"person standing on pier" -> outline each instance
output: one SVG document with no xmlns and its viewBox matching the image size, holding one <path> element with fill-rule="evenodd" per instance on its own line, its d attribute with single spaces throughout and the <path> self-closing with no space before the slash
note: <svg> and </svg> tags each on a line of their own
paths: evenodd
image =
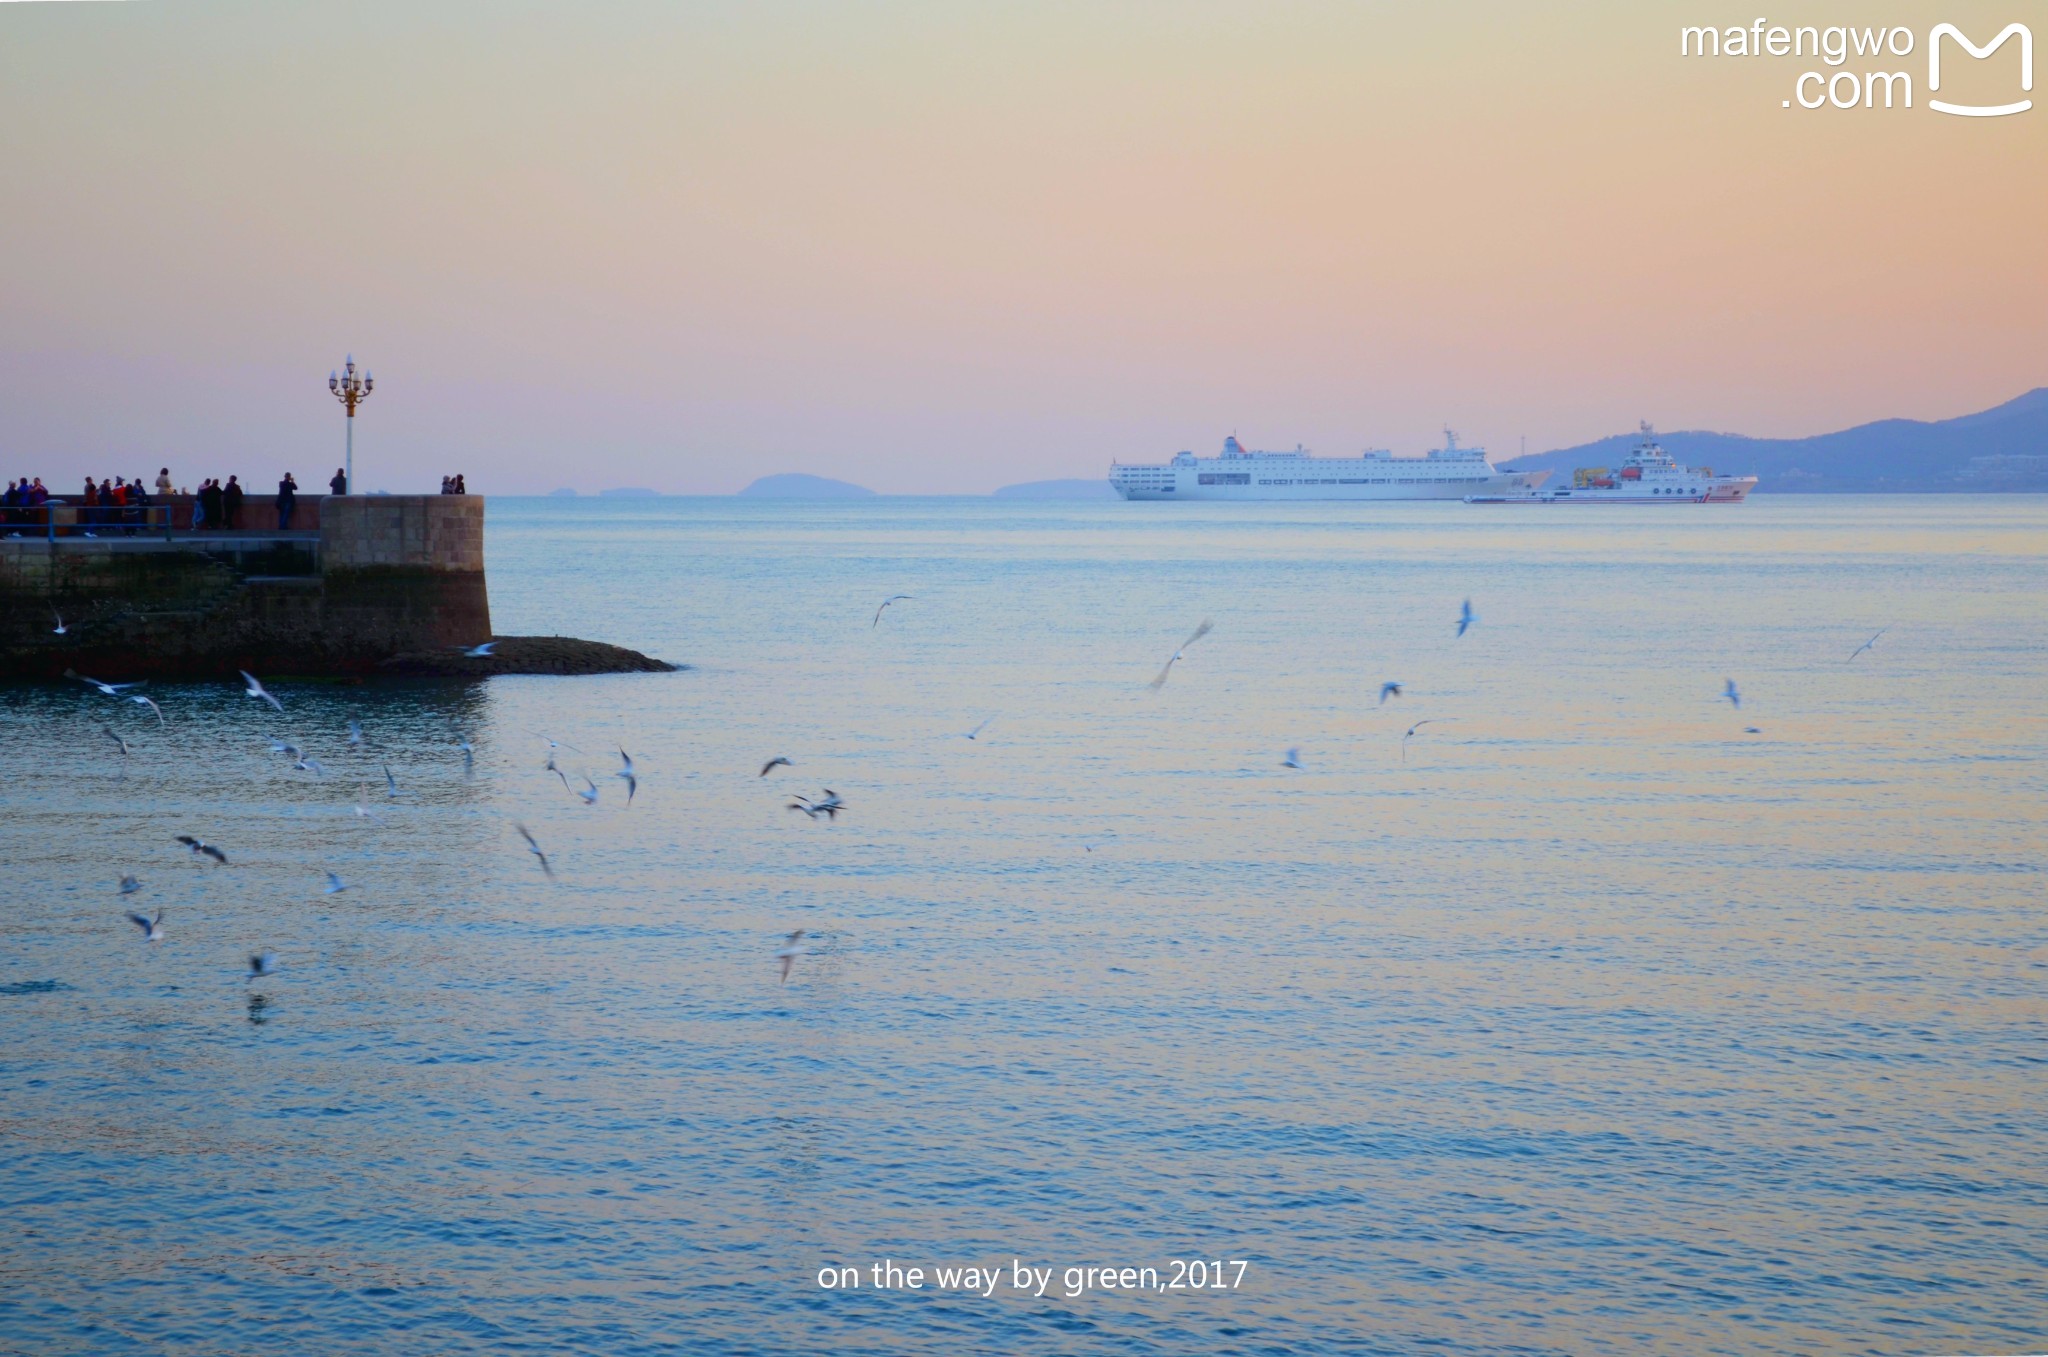
<svg viewBox="0 0 2048 1357">
<path fill-rule="evenodd" d="M 167 466 L 161 468 L 156 481 L 156 493 L 158 497 L 167 497 L 174 493 L 173 482 L 169 475 Z"/>
<path fill-rule="evenodd" d="M 278 518 L 278 527 L 280 531 L 289 531 L 295 507 L 296 497 L 296 481 L 288 471 L 280 482 L 276 499 Z"/>
<path fill-rule="evenodd" d="M 217 478 L 208 478 L 202 486 L 198 500 L 198 506 L 202 517 L 200 521 L 207 528 L 217 530 L 224 526 L 222 515 L 222 493 Z"/>
<path fill-rule="evenodd" d="M 240 529 L 242 525 L 241 514 L 245 493 L 236 476 L 231 474 L 222 495 L 222 502 L 223 513 L 222 526 L 229 529 Z"/>
<path fill-rule="evenodd" d="M 330 483 L 330 493 L 337 496 L 343 496 L 348 493 L 347 476 L 344 468 L 338 468 Z"/>
</svg>

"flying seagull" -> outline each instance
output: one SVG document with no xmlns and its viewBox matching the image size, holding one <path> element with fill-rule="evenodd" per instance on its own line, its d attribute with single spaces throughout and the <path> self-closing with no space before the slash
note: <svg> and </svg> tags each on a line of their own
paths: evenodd
<svg viewBox="0 0 2048 1357">
<path fill-rule="evenodd" d="M 159 721 L 161 728 L 167 728 L 161 709 L 147 696 L 140 694 L 129 694 L 129 700 L 150 709 Z"/>
<path fill-rule="evenodd" d="M 1282 766 L 1288 768 L 1298 770 L 1304 769 L 1299 757 L 1300 752 L 1298 747 L 1291 747 L 1287 750 Z"/>
<path fill-rule="evenodd" d="M 1866 651 L 1872 649 L 1879 638 L 1890 629 L 1890 623 L 1854 650 L 1848 658 L 1850 662 Z"/>
<path fill-rule="evenodd" d="M 1379 691 L 1379 705 L 1384 705 L 1389 698 L 1402 696 L 1402 684 L 1396 681 L 1388 681 L 1381 684 Z"/>
<path fill-rule="evenodd" d="M 565 744 L 536 731 L 536 735 L 547 743 L 551 752 L 550 759 L 552 763 L 552 751 L 563 748 L 567 748 L 572 752 L 584 752 L 576 747 Z"/>
<path fill-rule="evenodd" d="M 387 763 L 379 762 L 387 782 L 387 797 L 396 798 L 401 794 L 395 779 Z"/>
<path fill-rule="evenodd" d="M 331 895 L 350 889 L 335 872 L 329 871 L 327 875 L 327 884 L 323 891 L 324 895 Z"/>
<path fill-rule="evenodd" d="M 515 822 L 515 828 L 525 840 L 531 853 L 538 858 L 540 864 L 545 874 L 551 878 L 552 872 L 547 857 L 525 826 Z"/>
<path fill-rule="evenodd" d="M 216 847 L 192 836 L 182 834 L 175 837 L 177 841 L 187 846 L 194 855 L 203 855 L 213 858 L 219 865 L 227 865 L 227 860 L 224 853 Z"/>
<path fill-rule="evenodd" d="M 781 962 L 779 983 L 786 983 L 796 959 L 808 950 L 801 941 L 805 936 L 805 930 L 797 929 L 789 934 L 783 947 L 773 955 Z"/>
<path fill-rule="evenodd" d="M 576 791 L 575 794 L 589 806 L 596 806 L 598 798 L 598 790 L 595 784 L 586 775 L 584 777 L 588 791 Z"/>
<path fill-rule="evenodd" d="M 871 629 L 878 625 L 882 613 L 895 602 L 913 600 L 915 596 L 898 594 L 891 596 L 883 601 L 878 608 L 871 623 Z"/>
<path fill-rule="evenodd" d="M 822 798 L 815 800 L 798 796 L 786 808 L 801 811 L 814 821 L 821 813 L 830 821 L 835 821 L 837 813 L 844 808 L 841 800 L 835 792 L 827 787 Z"/>
<path fill-rule="evenodd" d="M 132 875 L 125 875 L 121 878 L 119 890 L 120 894 L 124 896 L 135 893 L 140 890 L 143 883 L 136 877 Z"/>
<path fill-rule="evenodd" d="M 633 763 L 629 755 L 621 747 L 619 752 L 623 765 L 623 769 L 613 775 L 626 781 L 628 786 L 628 804 L 630 805 L 637 790 L 637 780 Z"/>
<path fill-rule="evenodd" d="M 67 628 L 62 618 L 60 613 L 53 608 L 53 614 L 55 617 L 56 625 L 52 633 L 59 636 L 67 635 Z"/>
<path fill-rule="evenodd" d="M 1463 603 L 1461 614 L 1457 622 L 1457 636 L 1462 637 L 1477 619 L 1472 609 L 1471 602 L 1468 597 Z"/>
<path fill-rule="evenodd" d="M 779 766 L 793 767 L 792 761 L 786 757 L 777 756 L 764 763 L 758 776 L 764 777 L 775 768 Z"/>
<path fill-rule="evenodd" d="M 1405 764 L 1405 752 L 1408 741 L 1424 726 L 1436 722 L 1451 720 L 1456 718 L 1433 718 L 1419 721 L 1410 727 L 1403 735 L 1401 741 L 1402 760 Z"/>
<path fill-rule="evenodd" d="M 302 751 L 295 745 L 273 739 L 270 743 L 271 752 L 284 755 L 296 761 L 303 757 Z"/>
<path fill-rule="evenodd" d="M 977 741 L 979 734 L 996 718 L 990 717 L 981 722 L 972 730 L 964 734 L 964 738 Z"/>
<path fill-rule="evenodd" d="M 1735 681 L 1730 677 L 1725 682 L 1723 697 L 1730 702 L 1734 708 L 1741 709 L 1741 696 Z"/>
<path fill-rule="evenodd" d="M 482 657 L 492 657 L 497 642 L 493 640 L 470 647 L 459 647 L 465 657 L 477 658 Z"/>
<path fill-rule="evenodd" d="M 1170 657 L 1150 686 L 1155 691 L 1163 687 L 1174 664 L 1183 658 L 1186 648 L 1212 630 L 1213 623 L 1205 618 L 1192 634 Z"/>
<path fill-rule="evenodd" d="M 254 676 L 246 671 L 237 670 L 247 685 L 245 696 L 254 699 L 258 699 L 268 702 L 273 708 L 281 713 L 283 709 L 281 703 L 265 689 L 261 682 Z"/>
<path fill-rule="evenodd" d="M 278 968 L 278 962 L 275 954 L 266 952 L 252 954 L 249 959 L 249 970 L 245 983 L 251 983 L 260 978 L 264 978 L 274 974 Z"/>
<path fill-rule="evenodd" d="M 163 912 L 160 908 L 153 917 L 145 917 L 137 913 L 129 912 L 126 917 L 143 931 L 143 940 L 147 943 L 161 942 L 164 936 L 161 924 Z"/>
<path fill-rule="evenodd" d="M 465 735 L 457 731 L 457 746 L 463 754 L 465 759 L 465 775 L 473 774 L 474 758 L 474 751 L 473 744 Z"/>
<path fill-rule="evenodd" d="M 351 719 L 347 723 L 347 728 L 349 735 L 348 744 L 353 747 L 360 747 L 363 742 L 363 734 L 361 725 L 359 721 Z"/>
<path fill-rule="evenodd" d="M 324 766 L 316 759 L 301 757 L 293 763 L 294 770 L 311 772 L 318 776 L 324 776 L 325 772 Z"/>
<path fill-rule="evenodd" d="M 141 681 L 122 684 L 111 684 L 84 675 L 72 674 L 78 680 L 100 691 L 103 695 L 118 696 L 126 689 L 141 686 Z"/>
<path fill-rule="evenodd" d="M 384 823 L 383 816 L 368 809 L 366 805 L 367 784 L 359 781 L 359 791 L 358 802 L 355 808 L 355 814 L 358 818 L 376 821 L 380 824 Z"/>
<path fill-rule="evenodd" d="M 108 725 L 102 725 L 99 730 L 115 743 L 124 757 L 130 755 L 130 747 L 124 739 Z"/>
</svg>

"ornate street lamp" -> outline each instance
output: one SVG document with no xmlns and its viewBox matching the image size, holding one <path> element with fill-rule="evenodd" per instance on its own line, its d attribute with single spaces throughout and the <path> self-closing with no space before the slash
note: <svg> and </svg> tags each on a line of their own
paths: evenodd
<svg viewBox="0 0 2048 1357">
<path fill-rule="evenodd" d="M 349 493 L 356 493 L 356 483 L 353 475 L 352 448 L 353 419 L 358 405 L 371 394 L 374 384 L 373 376 L 366 371 L 359 377 L 351 354 L 342 373 L 330 372 L 329 389 L 344 404 L 347 421 L 346 449 L 344 475 Z"/>
</svg>

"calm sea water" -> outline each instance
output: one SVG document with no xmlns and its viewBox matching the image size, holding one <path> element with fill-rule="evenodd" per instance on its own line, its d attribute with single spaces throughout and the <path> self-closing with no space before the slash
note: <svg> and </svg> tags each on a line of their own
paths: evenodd
<svg viewBox="0 0 2048 1357">
<path fill-rule="evenodd" d="M 113 1353 L 2012 1352 L 2048 1346 L 2048 846 L 2048 503 L 2038 498 L 1764 498 L 1742 507 L 1606 513 L 1422 506 L 493 501 L 488 546 L 498 629 L 604 638 L 691 664 L 676 675 L 371 686 L 279 682 L 282 717 L 222 684 L 154 687 L 170 725 L 80 688 L 5 688 L 0 853 L 0 1351 Z M 1177 1259 L 1247 1261 L 1234 1289 L 1064 1292 L 1067 1266 L 1157 1267 Z M 995 1295 L 874 1290 L 869 1264 L 1000 1266 Z M 1203 617 L 1216 621 L 1156 694 L 1147 681 Z M 848 807 L 835 823 L 784 808 L 829 787 Z M 168 940 L 150 947 L 121 914 L 164 908 Z M 1043 1298 L 1010 1289 L 1015 1262 L 1055 1269 Z M 813 935 L 785 986 L 773 955 L 794 928 Z M 329 774 L 294 773 L 268 739 L 297 741 Z M 193 861 L 176 833 L 220 844 L 232 866 Z M 821 1289 L 820 1268 L 861 1267 L 859 1289 Z M 636 799 L 612 776 L 622 744 L 640 767 Z M 255 949 L 278 953 L 276 978 L 244 982 Z M 551 854 L 551 881 L 516 836 L 516 820 Z M 109 719 L 134 742 L 126 761 L 94 729 Z"/>
</svg>

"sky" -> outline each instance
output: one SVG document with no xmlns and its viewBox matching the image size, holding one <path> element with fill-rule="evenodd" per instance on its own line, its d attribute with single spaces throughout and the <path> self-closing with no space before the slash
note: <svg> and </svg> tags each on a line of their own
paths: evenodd
<svg viewBox="0 0 2048 1357">
<path fill-rule="evenodd" d="M 325 378 L 351 352 L 378 380 L 356 423 L 358 489 L 427 490 L 452 471 L 483 494 L 631 486 L 722 494 L 770 472 L 814 472 L 897 493 L 972 493 L 1221 445 L 1421 452 L 1449 425 L 1501 456 L 1574 444 L 1636 425 L 1801 437 L 1883 417 L 1942 418 L 1994 405 L 2048 380 L 2048 106 L 2001 118 L 1945 116 L 1926 107 L 1927 30 L 1947 19 L 1982 43 L 2015 18 L 2048 39 L 2040 0 L 1812 3 L 1763 16 L 1770 25 L 1906 26 L 1916 43 L 1908 57 L 1681 57 L 1681 27 L 1751 25 L 1760 11 L 1692 0 L 1480 0 L 705 3 L 130 3 L 0 3 L 0 471 L 67 485 L 84 474 L 325 478 L 340 461 L 344 419 Z M 1910 72 L 1915 108 L 1788 108 L 1801 72 Z M 1990 104 L 2019 98 L 2017 42 L 1980 61 L 1946 51 L 1941 97 Z"/>
</svg>

